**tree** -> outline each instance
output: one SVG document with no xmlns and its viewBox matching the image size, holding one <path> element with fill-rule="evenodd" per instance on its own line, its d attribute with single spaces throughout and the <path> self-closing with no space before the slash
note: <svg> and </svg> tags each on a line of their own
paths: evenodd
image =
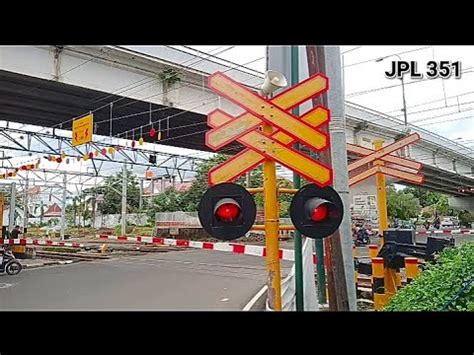
<svg viewBox="0 0 474 355">
<path fill-rule="evenodd" d="M 403 190 L 407 193 L 411 193 L 415 196 L 414 197 L 418 198 L 421 206 L 422 207 L 432 206 L 435 205 L 446 196 L 442 194 L 437 192 L 430 191 L 424 188 L 420 187 L 408 187 Z"/>
<path fill-rule="evenodd" d="M 388 186 L 387 191 L 387 198 L 388 216 L 393 219 L 407 220 L 410 218 L 414 218 L 418 216 L 421 210 L 421 206 L 418 198 L 417 198 L 410 192 L 405 192 L 406 189 L 397 191 L 395 189 L 393 186 Z"/>
<path fill-rule="evenodd" d="M 461 210 L 458 214 L 459 222 L 460 220 L 461 225 L 468 227 L 470 227 L 473 221 L 474 221 L 474 217 L 469 211 L 465 210 Z"/>
<path fill-rule="evenodd" d="M 103 202 L 98 203 L 97 209 L 103 214 L 116 214 L 121 213 L 121 205 L 122 197 L 121 193 L 122 189 L 122 170 L 115 175 L 107 177 L 105 181 L 105 185 L 95 189 L 90 189 L 91 192 L 103 193 L 104 197 Z M 138 182 L 135 175 L 128 169 L 126 174 L 127 184 L 127 213 L 133 213 L 138 212 L 140 191 Z"/>
<path fill-rule="evenodd" d="M 184 193 L 183 200 L 183 207 L 184 211 L 197 211 L 199 202 L 205 191 L 209 188 L 208 181 L 208 172 L 214 167 L 229 159 L 229 155 L 217 154 L 208 160 L 200 163 L 197 168 L 197 173 L 190 189 Z M 262 168 L 259 167 L 251 171 L 250 175 L 251 183 L 250 187 L 258 187 L 263 185 L 263 177 Z M 234 182 L 238 184 L 245 185 L 245 176 L 242 176 Z M 255 204 L 259 205 L 258 197 Z"/>
<path fill-rule="evenodd" d="M 441 195 L 440 199 L 436 202 L 434 206 L 436 209 L 437 213 L 443 215 L 447 215 L 450 209 L 450 207 L 448 201 L 448 197 L 445 195 Z"/>
<path fill-rule="evenodd" d="M 209 170 L 228 159 L 228 156 L 222 154 L 218 154 L 209 159 L 210 160 L 200 162 L 197 167 L 197 172 L 194 180 L 189 190 L 184 193 L 183 199 L 184 211 L 196 211 L 200 200 L 202 196 L 208 188 L 208 180 L 207 175 Z"/>
<path fill-rule="evenodd" d="M 154 197 L 148 213 L 150 218 L 153 220 L 156 212 L 164 212 L 185 211 L 190 212 L 197 211 L 200 200 L 203 195 L 209 187 L 208 182 L 208 173 L 211 169 L 227 160 L 229 156 L 222 154 L 217 154 L 210 159 L 202 162 L 198 164 L 195 178 L 189 190 L 182 193 L 178 192 L 171 188 L 159 194 Z M 261 165 L 250 172 L 250 187 L 263 187 L 263 170 Z M 279 198 L 280 204 L 280 213 L 281 217 L 289 217 L 289 206 L 292 199 L 292 195 L 286 194 L 281 194 Z M 282 178 L 277 178 L 277 187 L 292 188 L 293 186 L 291 182 Z M 254 199 L 257 207 L 263 207 L 263 193 L 256 193 Z M 245 186 L 245 176 L 241 176 L 234 182 Z"/>
<path fill-rule="evenodd" d="M 172 187 L 168 187 L 165 191 L 158 194 L 152 198 L 151 204 L 147 210 L 148 218 L 150 222 L 154 222 L 155 218 L 155 214 L 158 212 L 169 212 L 184 211 L 184 204 L 183 202 L 184 194 L 177 191 Z"/>
</svg>

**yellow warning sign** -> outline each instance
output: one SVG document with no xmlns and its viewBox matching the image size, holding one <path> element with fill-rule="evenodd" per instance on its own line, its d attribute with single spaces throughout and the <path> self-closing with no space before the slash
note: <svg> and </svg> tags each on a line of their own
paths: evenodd
<svg viewBox="0 0 474 355">
<path fill-rule="evenodd" d="M 92 141 L 93 125 L 93 113 L 73 121 L 72 138 L 72 146 L 76 146 L 91 142 Z"/>
</svg>

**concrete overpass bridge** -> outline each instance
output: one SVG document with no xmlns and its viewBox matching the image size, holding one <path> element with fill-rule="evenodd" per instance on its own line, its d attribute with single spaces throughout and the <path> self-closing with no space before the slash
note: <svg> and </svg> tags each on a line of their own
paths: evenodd
<svg viewBox="0 0 474 355">
<path fill-rule="evenodd" d="M 239 108 L 216 95 L 207 88 L 207 76 L 218 70 L 254 89 L 263 81 L 263 73 L 236 66 L 228 62 L 208 58 L 205 54 L 187 52 L 168 47 L 78 46 L 24 46 L 20 47 L 0 47 L 0 120 L 71 130 L 72 119 L 93 111 L 95 118 L 95 133 L 106 137 L 111 136 L 132 139 L 142 136 L 149 141 L 153 140 L 147 133 L 153 128 L 162 132 L 161 144 L 204 151 L 209 151 L 204 144 L 204 134 L 207 130 L 206 114 L 218 107 L 236 115 L 242 112 Z M 415 125 L 409 125 L 410 132 L 419 132 L 421 140 L 404 153 L 410 157 L 424 164 L 422 173 L 426 176 L 425 188 L 449 194 L 453 204 L 474 211 L 474 150 Z M 389 143 L 404 133 L 403 123 L 395 118 L 352 103 L 346 102 L 346 134 L 348 143 L 371 147 L 374 139 L 381 138 Z M 370 181 L 357 187 L 354 192 L 370 190 L 372 185 Z M 232 154 L 241 148 L 237 143 L 222 150 Z"/>
</svg>

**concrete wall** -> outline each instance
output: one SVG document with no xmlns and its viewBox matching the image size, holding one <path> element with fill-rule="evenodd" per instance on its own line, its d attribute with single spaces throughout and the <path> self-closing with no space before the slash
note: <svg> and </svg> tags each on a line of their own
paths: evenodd
<svg viewBox="0 0 474 355">
<path fill-rule="evenodd" d="M 470 196 L 472 197 L 449 197 L 448 200 L 450 206 L 460 209 L 464 210 L 468 210 L 470 213 L 474 214 L 474 197 Z"/>
</svg>

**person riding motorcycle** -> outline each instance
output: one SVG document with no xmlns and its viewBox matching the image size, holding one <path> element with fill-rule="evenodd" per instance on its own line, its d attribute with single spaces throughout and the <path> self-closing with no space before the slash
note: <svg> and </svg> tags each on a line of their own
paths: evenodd
<svg viewBox="0 0 474 355">
<path fill-rule="evenodd" d="M 366 228 L 362 225 L 361 224 L 357 224 L 353 232 L 353 236 L 354 242 L 357 246 L 360 245 L 366 245 L 370 243 L 369 233 L 368 232 Z"/>
</svg>

